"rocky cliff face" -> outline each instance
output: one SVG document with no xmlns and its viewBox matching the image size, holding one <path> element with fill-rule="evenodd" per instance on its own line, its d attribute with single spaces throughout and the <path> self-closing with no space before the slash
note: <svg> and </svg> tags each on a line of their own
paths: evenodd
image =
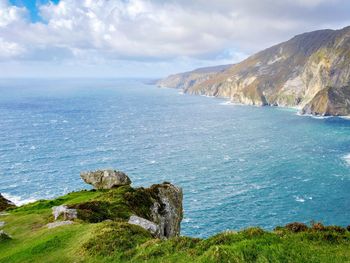
<svg viewBox="0 0 350 263">
<path fill-rule="evenodd" d="M 320 115 L 350 115 L 349 105 L 350 59 L 350 26 L 340 30 L 322 30 L 303 34 L 296 36 L 290 40 L 267 49 L 256 54 L 237 64 L 225 67 L 220 70 L 199 73 L 195 71 L 171 76 L 158 82 L 158 86 L 181 88 L 187 93 L 229 98 L 233 102 L 260 106 L 269 105 L 295 107 L 302 108 L 302 112 Z"/>
</svg>

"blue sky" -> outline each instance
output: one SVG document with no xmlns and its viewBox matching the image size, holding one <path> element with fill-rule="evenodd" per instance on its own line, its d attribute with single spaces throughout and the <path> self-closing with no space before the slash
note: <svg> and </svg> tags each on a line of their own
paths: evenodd
<svg viewBox="0 0 350 263">
<path fill-rule="evenodd" d="M 35 22 L 42 21 L 42 20 L 39 13 L 38 6 L 45 4 L 46 4 L 50 1 L 48 0 L 9 0 L 10 4 L 16 6 L 20 7 L 24 7 L 28 10 L 30 14 L 30 18 L 32 22 Z M 60 1 L 58 0 L 51 0 L 51 2 L 56 4 Z"/>
<path fill-rule="evenodd" d="M 78 0 L 0 0 L 0 77 L 148 77 L 152 78 L 204 66 L 235 63 L 256 52 L 304 32 L 327 28 L 337 29 L 350 25 L 350 0 L 219 0 L 215 1 L 199 0 Z"/>
</svg>

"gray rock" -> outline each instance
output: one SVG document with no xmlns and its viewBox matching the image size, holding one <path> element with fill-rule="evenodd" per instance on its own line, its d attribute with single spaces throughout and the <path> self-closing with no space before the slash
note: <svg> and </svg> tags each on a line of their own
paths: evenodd
<svg viewBox="0 0 350 263">
<path fill-rule="evenodd" d="M 183 216 L 183 208 L 182 204 L 183 198 L 183 194 L 182 189 L 173 185 L 169 183 L 164 183 L 151 186 L 152 191 L 157 194 L 157 199 L 154 203 L 151 209 L 151 213 L 152 221 L 158 225 L 159 229 L 159 237 L 164 238 L 169 238 L 181 235 L 180 234 L 180 224 L 182 220 Z"/>
<path fill-rule="evenodd" d="M 9 235 L 5 232 L 2 230 L 0 230 L 0 242 L 3 241 L 9 240 L 12 239 L 10 235 Z"/>
<path fill-rule="evenodd" d="M 75 222 L 68 220 L 64 221 L 58 221 L 51 223 L 47 224 L 48 229 L 51 229 L 62 226 L 67 225 L 73 224 Z"/>
<path fill-rule="evenodd" d="M 131 181 L 128 176 L 124 173 L 119 171 L 113 170 L 96 170 L 98 171 L 86 172 L 81 172 L 80 177 L 88 184 L 90 184 L 94 186 L 94 188 L 99 189 L 109 189 L 125 185 L 130 185 Z"/>
<path fill-rule="evenodd" d="M 148 231 L 153 235 L 157 237 L 159 237 L 159 228 L 157 224 L 146 219 L 133 215 L 132 215 L 129 220 L 128 223 L 130 224 L 137 225 L 143 228 Z"/>
<path fill-rule="evenodd" d="M 5 226 L 5 222 L 1 221 L 0 222 L 0 227 L 1 227 Z"/>
<path fill-rule="evenodd" d="M 58 206 L 52 207 L 52 212 L 55 220 L 57 220 L 58 219 L 60 215 L 62 215 L 64 220 L 72 220 L 77 218 L 77 210 L 75 209 L 70 209 L 65 205 L 60 205 L 62 206 Z"/>
</svg>

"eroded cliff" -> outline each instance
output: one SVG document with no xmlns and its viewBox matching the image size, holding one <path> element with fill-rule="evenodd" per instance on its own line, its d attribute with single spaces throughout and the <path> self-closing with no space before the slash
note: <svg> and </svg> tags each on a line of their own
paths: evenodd
<svg viewBox="0 0 350 263">
<path fill-rule="evenodd" d="M 158 82 L 159 87 L 182 88 L 185 93 L 229 98 L 233 102 L 261 106 L 268 105 L 294 107 L 301 109 L 303 113 L 309 113 L 317 115 L 349 115 L 350 110 L 348 101 L 350 98 L 348 90 L 350 78 L 350 26 L 339 30 L 322 30 L 301 34 L 287 41 L 262 51 L 248 58 L 240 63 L 215 70 L 215 68 L 207 72 L 198 70 L 181 74 L 173 75 Z"/>
</svg>

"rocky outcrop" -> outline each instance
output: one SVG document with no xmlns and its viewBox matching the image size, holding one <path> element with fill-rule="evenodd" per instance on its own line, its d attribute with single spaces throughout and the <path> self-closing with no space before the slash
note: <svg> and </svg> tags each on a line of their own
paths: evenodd
<svg viewBox="0 0 350 263">
<path fill-rule="evenodd" d="M 65 205 L 60 205 L 62 206 L 58 206 L 52 207 L 52 213 L 54 217 L 54 220 L 56 220 L 62 215 L 63 220 L 72 220 L 77 218 L 77 210 L 75 209 L 71 209 L 69 208 Z"/>
<path fill-rule="evenodd" d="M 141 227 L 150 232 L 153 236 L 160 237 L 159 226 L 153 222 L 143 218 L 139 217 L 135 215 L 132 215 L 128 221 L 129 224 L 137 225 Z"/>
<path fill-rule="evenodd" d="M 82 172 L 80 175 L 83 180 L 88 184 L 90 184 L 94 186 L 94 188 L 99 189 L 109 189 L 125 185 L 130 185 L 131 181 L 128 176 L 124 173 L 119 171 L 113 170 L 96 170 L 98 171 L 88 172 Z"/>
<path fill-rule="evenodd" d="M 16 207 L 15 204 L 5 198 L 0 194 L 0 211 L 3 211 L 9 208 L 13 208 Z"/>
<path fill-rule="evenodd" d="M 169 183 L 164 183 L 151 186 L 152 191 L 156 192 L 156 200 L 153 204 L 151 211 L 152 221 L 156 223 L 159 227 L 159 236 L 167 238 L 175 237 L 180 235 L 180 224 L 182 220 L 183 216 L 183 208 L 182 204 L 183 198 L 183 194 L 182 189 L 173 185 Z"/>
<path fill-rule="evenodd" d="M 349 115 L 349 106 L 348 101 L 350 97 L 345 87 L 349 86 L 350 80 L 350 26 L 340 30 L 321 30 L 299 35 L 285 42 L 262 51 L 237 64 L 232 65 L 221 71 L 198 74 L 196 71 L 174 75 L 158 82 L 159 86 L 182 88 L 185 93 L 229 98 L 231 102 L 262 106 L 267 105 L 295 107 L 301 108 L 303 112 L 321 115 Z"/>
<path fill-rule="evenodd" d="M 180 235 L 180 226 L 183 216 L 183 208 L 182 204 L 183 198 L 183 194 L 182 189 L 165 181 L 163 184 L 157 184 L 153 185 L 149 188 L 138 188 L 133 192 L 126 195 L 126 201 L 138 217 L 130 217 L 129 222 L 139 225 L 145 229 L 151 229 L 150 232 L 155 236 L 159 238 L 168 238 L 175 237 Z"/>
</svg>

